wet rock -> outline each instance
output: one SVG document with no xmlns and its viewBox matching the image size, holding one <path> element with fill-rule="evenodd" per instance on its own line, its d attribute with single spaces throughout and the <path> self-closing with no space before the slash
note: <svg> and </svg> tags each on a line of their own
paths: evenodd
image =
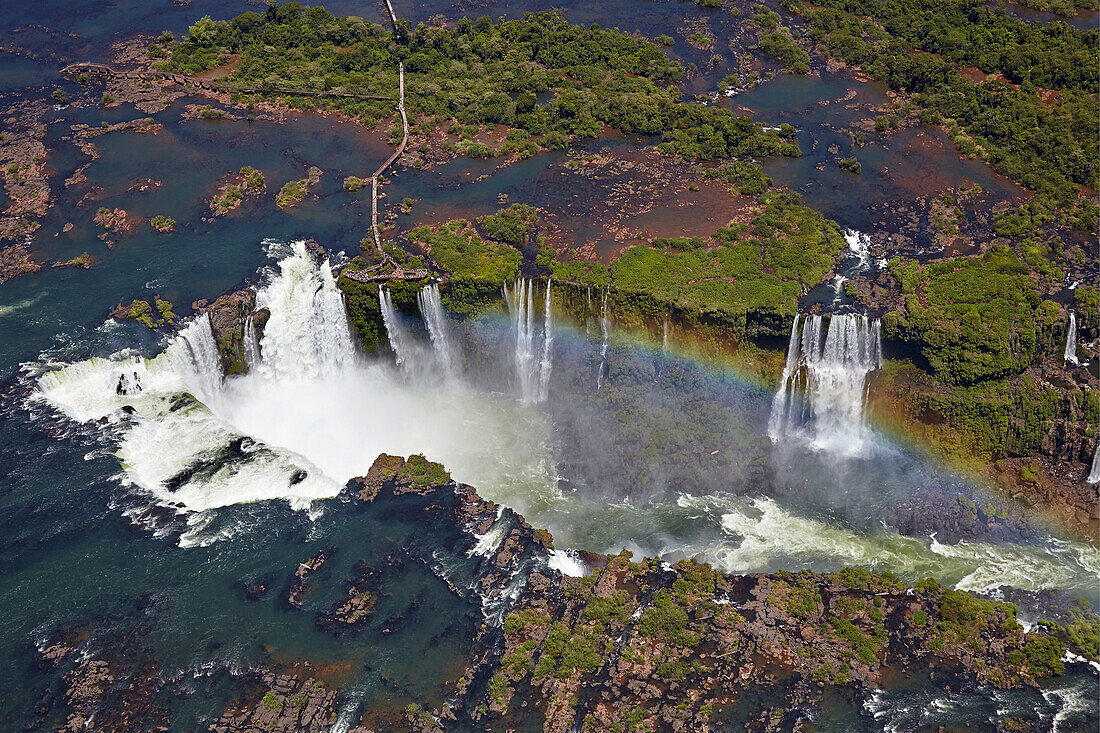
<svg viewBox="0 0 1100 733">
<path fill-rule="evenodd" d="M 253 602 L 261 600 L 270 592 L 272 585 L 270 579 L 265 578 L 253 582 L 245 583 L 243 589 L 246 599 Z"/>
<path fill-rule="evenodd" d="M 18 243 L 4 247 L 0 247 L 0 284 L 18 276 L 37 272 L 42 268 L 42 264 L 34 259 L 30 252 L 29 246 L 25 243 Z"/>
<path fill-rule="evenodd" d="M 262 677 L 261 691 L 227 709 L 208 729 L 214 733 L 318 733 L 327 732 L 336 721 L 337 709 L 337 692 L 329 689 L 320 681 L 310 677 L 302 678 L 296 675 L 265 672 Z"/>
<path fill-rule="evenodd" d="M 308 579 L 320 569 L 335 552 L 335 548 L 327 547 L 298 566 L 292 578 L 286 594 L 286 600 L 292 607 L 302 608 L 302 600 L 308 588 Z"/>
<path fill-rule="evenodd" d="M 257 341 L 261 338 L 264 326 L 270 314 L 266 309 L 255 311 L 256 293 L 252 288 L 246 287 L 224 294 L 212 302 L 198 301 L 192 304 L 192 309 L 199 313 L 206 313 L 210 319 L 211 329 L 216 342 L 224 371 L 227 375 L 245 373 L 248 367 L 245 360 L 244 341 L 247 321 L 251 316 Z"/>
<path fill-rule="evenodd" d="M 333 606 L 318 615 L 316 622 L 318 628 L 339 635 L 361 628 L 368 622 L 379 597 L 382 577 L 382 571 L 372 568 L 361 560 L 354 568 L 354 576 L 349 580 L 346 599 L 338 602 Z M 387 568 L 394 567 L 395 563 L 387 562 Z"/>
</svg>

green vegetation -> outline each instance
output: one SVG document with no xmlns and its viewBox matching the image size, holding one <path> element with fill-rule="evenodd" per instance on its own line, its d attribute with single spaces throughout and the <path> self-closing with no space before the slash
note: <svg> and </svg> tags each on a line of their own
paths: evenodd
<svg viewBox="0 0 1100 733">
<path fill-rule="evenodd" d="M 256 192 L 265 188 L 265 178 L 262 172 L 249 166 L 245 166 L 240 169 L 239 173 L 245 181 L 245 188 L 251 192 Z"/>
<path fill-rule="evenodd" d="M 538 209 L 524 204 L 513 204 L 497 213 L 479 217 L 477 221 L 481 228 L 490 237 L 514 245 L 521 245 L 538 221 L 539 215 Z"/>
<path fill-rule="evenodd" d="M 1098 6 L 1097 0 L 1013 0 L 1011 1 L 1025 7 L 1040 11 L 1048 12 L 1068 17 L 1074 15 L 1079 9 L 1096 10 Z M 1001 3 L 1007 0 L 996 0 Z"/>
<path fill-rule="evenodd" d="M 592 595 L 583 613 L 584 619 L 605 625 L 613 621 L 624 623 L 628 620 L 635 607 L 628 593 L 624 590 L 617 590 L 610 596 Z"/>
<path fill-rule="evenodd" d="M 735 191 L 742 195 L 756 196 L 762 194 L 772 186 L 773 181 L 761 171 L 759 166 L 749 161 L 735 161 L 718 168 L 709 168 L 702 171 L 705 178 L 723 178 L 733 186 L 731 193 Z M 781 125 L 780 133 L 787 137 L 794 135 L 793 127 L 789 134 Z"/>
<path fill-rule="evenodd" d="M 133 300 L 125 309 L 125 316 L 134 320 L 151 329 L 172 325 L 176 317 L 169 302 L 154 296 L 153 305 L 145 300 Z"/>
<path fill-rule="evenodd" d="M 286 208 L 302 201 L 306 196 L 308 192 L 307 181 L 303 179 L 290 181 L 283 186 L 279 192 L 276 199 L 276 205 L 281 208 Z"/>
<path fill-rule="evenodd" d="M 396 481 L 406 484 L 415 489 L 427 489 L 448 484 L 452 480 L 449 472 L 440 464 L 429 461 L 421 454 L 413 454 L 407 459 L 396 475 Z"/>
<path fill-rule="evenodd" d="M 268 691 L 261 700 L 265 708 L 271 710 L 280 709 L 283 705 L 283 700 L 273 691 Z"/>
<path fill-rule="evenodd" d="M 183 39 L 168 43 L 168 59 L 153 61 L 155 69 L 193 74 L 213 67 L 232 53 L 240 53 L 240 62 L 227 82 L 269 89 L 343 90 L 369 94 L 392 94 L 397 85 L 397 62 L 403 60 L 406 72 L 406 104 L 413 124 L 430 117 L 442 124 L 453 119 L 463 124 L 503 124 L 523 131 L 546 148 L 563 137 L 596 137 L 605 124 L 628 133 L 665 134 L 663 151 L 695 158 L 745 156 L 798 155 L 797 146 L 728 111 L 682 100 L 675 84 L 683 78 L 683 69 L 664 55 L 656 45 L 615 30 L 569 24 L 555 13 L 543 12 L 504 22 L 460 20 L 455 27 L 404 27 L 396 34 L 359 18 L 336 18 L 320 7 L 307 10 L 292 2 L 260 13 L 249 11 L 230 21 L 201 20 Z M 372 124 L 394 112 L 392 101 L 281 95 L 287 103 L 300 108 L 339 109 Z M 482 143 L 464 143 L 466 154 L 492 154 Z M 536 94 L 552 93 L 550 101 L 536 105 Z"/>
<path fill-rule="evenodd" d="M 1014 19 L 1000 9 L 988 9 L 981 0 L 820 0 L 810 4 L 798 0 L 782 0 L 786 8 L 806 18 L 814 27 L 812 38 L 827 54 L 861 67 L 873 77 L 912 94 L 924 122 L 944 124 L 964 154 L 980 155 L 997 171 L 1063 205 L 1077 198 L 1076 183 L 1097 188 L 1100 148 L 1095 131 L 1098 127 L 1097 78 L 1098 31 L 1082 31 L 1061 24 L 1041 25 Z M 958 64 L 1006 77 L 975 84 L 960 74 Z M 1059 93 L 1043 101 L 1038 88 L 1056 89 Z M 914 47 L 928 53 L 913 53 Z"/>
<path fill-rule="evenodd" d="M 861 172 L 861 163 L 857 158 L 852 157 L 850 158 L 843 158 L 838 161 L 838 164 L 841 169 L 859 176 Z"/>
<path fill-rule="evenodd" d="M 343 187 L 346 192 L 355 192 L 369 184 L 371 179 L 365 179 L 354 176 L 347 176 L 343 182 Z"/>
<path fill-rule="evenodd" d="M 349 279 L 342 272 L 337 283 L 344 296 L 345 308 L 350 322 L 354 328 L 361 348 L 368 353 L 376 351 L 386 342 L 385 330 L 379 301 L 377 283 L 362 283 Z"/>
<path fill-rule="evenodd" d="M 636 629 L 640 635 L 661 640 L 673 644 L 686 647 L 695 647 L 699 642 L 699 637 L 687 629 L 688 616 L 685 610 L 675 602 L 667 591 L 659 591 L 655 596 L 651 605 L 643 614 L 639 620 Z"/>
<path fill-rule="evenodd" d="M 53 99 L 57 102 L 62 105 L 68 104 L 68 96 L 63 90 L 59 89 L 55 89 L 52 94 Z"/>
<path fill-rule="evenodd" d="M 176 223 L 174 219 L 162 215 L 158 215 L 153 217 L 150 223 L 153 229 L 159 232 L 166 233 L 175 231 Z"/>
<path fill-rule="evenodd" d="M 551 621 L 550 617 L 543 612 L 536 609 L 524 609 L 511 612 L 505 617 L 504 630 L 506 635 L 510 636 L 515 634 L 522 630 L 547 625 Z"/>
<path fill-rule="evenodd" d="M 1093 612 L 1090 602 L 1085 598 L 1079 598 L 1078 607 L 1070 609 L 1070 618 L 1064 625 L 1047 620 L 1042 620 L 1038 623 L 1043 627 L 1044 631 L 1067 645 L 1078 654 L 1094 661 L 1100 659 L 1100 617 Z"/>
<path fill-rule="evenodd" d="M 689 247 L 687 251 L 678 250 L 679 242 L 660 250 L 644 246 L 632 246 L 612 265 L 613 283 L 622 294 L 645 296 L 690 315 L 721 322 L 735 338 L 762 333 L 781 336 L 789 327 L 783 319 L 794 315 L 803 287 L 814 287 L 825 277 L 845 243 L 840 228 L 803 204 L 795 193 L 772 191 L 759 197 L 764 209 L 748 228 L 733 225 L 718 230 L 706 247 Z"/>
<path fill-rule="evenodd" d="M 809 56 L 806 51 L 799 47 L 786 33 L 776 32 L 771 32 L 762 35 L 758 41 L 756 48 L 760 52 L 781 62 L 788 71 L 797 74 L 805 74 L 810 71 Z"/>
<path fill-rule="evenodd" d="M 883 319 L 884 336 L 915 344 L 939 378 L 951 384 L 964 385 L 1018 374 L 1033 360 L 1037 343 L 1034 315 L 1040 299 L 1026 266 L 1008 246 L 993 246 L 983 256 L 936 262 L 923 267 L 899 261 L 890 262 L 891 271 L 899 273 L 903 291 L 908 293 L 901 311 L 890 312 Z"/>
<path fill-rule="evenodd" d="M 243 189 L 238 185 L 228 185 L 219 193 L 214 196 L 211 202 L 211 206 L 215 213 L 226 212 L 234 209 L 240 204 L 243 199 Z"/>
<path fill-rule="evenodd" d="M 604 651 L 595 634 L 583 628 L 572 633 L 567 623 L 559 622 L 552 627 L 543 644 L 541 656 L 533 674 L 536 680 L 552 675 L 565 679 L 578 673 L 583 674 L 599 668 L 603 661 Z"/>
<path fill-rule="evenodd" d="M 194 112 L 195 115 L 204 119 L 209 120 L 221 119 L 225 113 L 219 109 L 215 109 L 208 105 L 203 105 L 196 108 Z"/>
<path fill-rule="evenodd" d="M 499 284 L 513 280 L 518 275 L 522 254 L 510 246 L 483 241 L 466 221 L 459 220 L 447 223 L 434 228 L 423 226 L 412 230 L 408 235 L 409 240 L 424 246 L 438 266 L 458 279 L 479 280 Z"/>
<path fill-rule="evenodd" d="M 309 190 L 319 182 L 322 172 L 319 168 L 309 167 L 307 178 L 290 181 L 283 186 L 276 197 L 276 205 L 280 208 L 287 208 L 302 202 L 308 194 Z"/>
<path fill-rule="evenodd" d="M 941 595 L 937 621 L 929 647 L 938 652 L 949 646 L 965 646 L 979 651 L 983 644 L 983 634 L 997 631 L 1012 632 L 1018 628 L 1015 605 L 979 598 L 960 591 L 946 590 Z"/>
<path fill-rule="evenodd" d="M 774 30 L 780 23 L 781 19 L 778 14 L 765 8 L 753 16 L 752 21 L 759 27 L 764 30 Z"/>
</svg>

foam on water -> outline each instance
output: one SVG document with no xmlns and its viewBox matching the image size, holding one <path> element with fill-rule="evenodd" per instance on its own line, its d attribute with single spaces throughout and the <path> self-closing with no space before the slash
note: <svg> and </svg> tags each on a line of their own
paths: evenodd
<svg viewBox="0 0 1100 733">
<path fill-rule="evenodd" d="M 513 506 L 542 505 L 554 493 L 546 418 L 521 404 L 470 390 L 409 384 L 390 364 L 362 360 L 355 352 L 340 294 L 327 262 L 318 264 L 299 242 L 257 294 L 257 304 L 271 311 L 260 345 L 261 359 L 248 374 L 222 380 L 209 322 L 204 316 L 193 321 L 153 360 L 122 353 L 111 359 L 95 358 L 48 372 L 38 379 L 39 396 L 71 419 L 83 423 L 106 419 L 105 431 L 116 443 L 126 482 L 144 489 L 161 502 L 197 512 L 234 503 L 283 497 L 302 509 L 313 499 L 334 496 L 350 477 L 364 474 L 380 452 L 405 455 L 421 452 L 446 464 L 456 478 L 478 486 L 491 496 L 509 495 Z"/>
<path fill-rule="evenodd" d="M 677 503 L 698 519 L 717 516 L 728 538 L 707 548 L 698 548 L 705 558 L 724 570 L 741 573 L 767 571 L 780 568 L 811 567 L 830 569 L 852 566 L 891 572 L 911 581 L 930 576 L 951 587 L 981 592 L 1005 585 L 1032 590 L 1056 588 L 1092 592 L 1100 566 L 1100 551 L 1086 545 L 1052 539 L 1041 545 L 965 542 L 953 545 L 903 536 L 884 528 L 878 532 L 858 533 L 841 525 L 792 514 L 769 498 L 680 497 Z"/>
<path fill-rule="evenodd" d="M 575 577 L 583 577 L 587 575 L 587 568 L 574 551 L 568 550 L 549 550 L 549 568 L 559 571 L 563 575 Z"/>
<path fill-rule="evenodd" d="M 160 503 L 200 514 L 230 504 L 280 498 L 303 510 L 315 499 L 336 495 L 349 478 L 365 474 L 378 454 L 423 454 L 446 465 L 455 479 L 476 486 L 484 497 L 522 512 L 532 524 L 553 530 L 561 546 L 666 555 L 670 559 L 700 555 L 727 571 L 748 572 L 801 568 L 834 569 L 850 565 L 892 571 L 910 581 L 931 575 L 949 585 L 978 591 L 1006 583 L 1028 589 L 1055 588 L 1091 591 L 1100 565 L 1094 548 L 1052 540 L 1043 545 L 963 543 L 951 546 L 886 530 L 859 532 L 831 518 L 800 516 L 767 498 L 687 497 L 640 505 L 583 491 L 558 490 L 550 418 L 530 403 L 474 390 L 459 381 L 409 378 L 389 360 L 367 360 L 356 352 L 332 272 L 298 244 L 286 253 L 257 293 L 257 303 L 271 311 L 252 370 L 223 380 L 208 318 L 196 318 L 153 359 L 126 352 L 61 366 L 38 376 L 38 398 L 107 441 L 122 463 L 122 481 L 142 489 Z M 531 285 L 519 283 L 510 295 L 524 363 L 549 366 L 548 350 L 534 348 Z M 234 531 L 203 516 L 190 518 L 182 543 L 201 544 Z M 476 553 L 488 554 L 498 546 L 508 523 L 499 521 L 477 541 Z M 583 572 L 573 555 L 556 552 L 549 562 L 566 574 Z M 544 388 L 536 377 L 527 383 L 534 401 Z M 549 312 L 544 303 L 543 335 L 549 340 Z M 810 343 L 823 334 L 815 327 L 805 334 Z"/>
<path fill-rule="evenodd" d="M 468 552 L 468 556 L 480 555 L 486 557 L 493 553 L 503 540 L 511 523 L 500 520 L 504 510 L 503 506 L 498 509 L 496 520 L 494 522 L 484 534 L 477 536 L 477 540 L 475 544 Z"/>
</svg>

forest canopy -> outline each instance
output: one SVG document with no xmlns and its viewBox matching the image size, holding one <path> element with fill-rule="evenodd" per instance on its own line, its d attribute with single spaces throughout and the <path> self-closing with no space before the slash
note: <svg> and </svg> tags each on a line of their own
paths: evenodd
<svg viewBox="0 0 1100 733">
<path fill-rule="evenodd" d="M 613 29 L 574 25 L 552 12 L 529 13 L 520 19 L 498 22 L 463 18 L 453 28 L 421 26 L 411 29 L 401 20 L 396 32 L 356 17 L 337 18 L 322 8 L 305 9 L 293 2 L 260 13 L 249 11 L 230 21 L 201 20 L 181 39 L 167 42 L 165 59 L 155 62 L 156 68 L 180 73 L 199 73 L 239 55 L 234 70 L 223 82 L 266 90 L 339 91 L 396 97 L 399 61 L 406 69 L 406 106 L 413 119 L 455 120 L 465 124 L 500 124 L 526 131 L 537 144 L 565 136 L 597 137 L 606 125 L 624 132 L 663 136 L 661 151 L 696 159 L 800 154 L 791 137 L 755 124 L 749 117 L 682 99 L 677 85 L 685 71 L 654 44 Z M 293 106 L 337 108 L 372 124 L 393 112 L 395 102 L 279 93 Z"/>
</svg>

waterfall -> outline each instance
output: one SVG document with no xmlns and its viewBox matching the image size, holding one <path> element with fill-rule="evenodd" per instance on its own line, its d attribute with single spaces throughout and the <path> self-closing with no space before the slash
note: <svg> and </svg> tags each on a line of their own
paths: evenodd
<svg viewBox="0 0 1100 733">
<path fill-rule="evenodd" d="M 257 292 L 257 308 L 267 308 L 271 314 L 260 342 L 263 356 L 260 366 L 269 376 L 283 378 L 314 378 L 329 370 L 349 366 L 355 361 L 355 350 L 342 296 L 328 262 L 317 264 L 302 242 L 295 242 L 291 254 L 279 262 L 279 274 Z"/>
<path fill-rule="evenodd" d="M 544 401 L 548 395 L 548 387 L 551 368 L 551 355 L 550 350 L 552 342 L 551 327 L 550 295 L 548 283 L 545 299 L 541 357 L 536 357 L 536 330 L 534 316 L 534 285 L 527 279 L 516 280 L 513 289 L 504 288 L 504 293 L 515 331 L 514 361 L 519 394 L 523 401 L 529 403 Z"/>
<path fill-rule="evenodd" d="M 1100 440 L 1098 440 L 1093 459 L 1090 472 L 1087 481 L 1093 484 L 1100 483 Z"/>
<path fill-rule="evenodd" d="M 243 336 L 243 350 L 244 362 L 250 369 L 255 367 L 260 362 L 261 358 L 258 339 L 256 335 L 254 325 L 253 316 L 251 313 L 246 320 Z"/>
<path fill-rule="evenodd" d="M 597 381 L 597 392 L 601 391 L 607 362 L 608 341 L 609 333 L 608 300 L 608 289 L 605 289 L 602 305 L 600 320 L 600 324 L 602 333 L 602 343 L 600 353 L 600 363 L 598 368 Z"/>
<path fill-rule="evenodd" d="M 166 351 L 167 359 L 188 390 L 202 401 L 208 402 L 216 398 L 221 390 L 223 379 L 222 367 L 208 314 L 203 313 L 190 322 L 171 342 Z M 140 380 L 135 376 L 135 380 L 140 387 Z"/>
<path fill-rule="evenodd" d="M 801 334 L 799 338 L 799 317 L 794 318 L 782 380 L 773 403 L 767 432 L 773 441 L 794 437 L 808 438 L 815 449 L 854 454 L 863 453 L 866 430 L 865 408 L 867 375 L 882 365 L 880 325 L 878 321 L 857 315 L 833 315 L 822 343 L 822 316 L 803 316 Z"/>
<path fill-rule="evenodd" d="M 663 353 L 667 355 L 669 351 L 669 323 L 667 317 L 664 317 L 662 325 L 662 347 Z"/>
<path fill-rule="evenodd" d="M 459 358 L 449 336 L 446 321 L 443 313 L 438 285 L 433 283 L 422 288 L 418 294 L 418 305 L 429 333 L 436 361 L 444 376 L 448 378 L 456 378 L 460 372 Z"/>
<path fill-rule="evenodd" d="M 390 345 L 394 353 L 397 364 L 404 372 L 409 373 L 414 367 L 416 360 L 414 359 L 412 338 L 401 322 L 392 301 L 391 293 L 380 284 L 378 289 L 380 306 L 384 325 Z"/>
<path fill-rule="evenodd" d="M 538 369 L 539 377 L 539 401 L 543 402 L 548 398 L 549 382 L 551 371 L 551 349 L 553 340 L 551 328 L 551 282 L 548 278 L 544 303 L 544 317 L 542 347 L 542 353 Z"/>
<path fill-rule="evenodd" d="M 587 337 L 591 332 L 590 319 L 590 315 L 592 312 L 592 308 L 591 287 L 590 285 L 586 287 L 586 292 L 587 308 L 585 314 L 585 331 Z"/>
<path fill-rule="evenodd" d="M 1069 313 L 1069 322 L 1067 334 L 1067 338 L 1064 353 L 1064 363 L 1076 365 L 1080 365 L 1076 355 L 1076 327 L 1075 312 L 1071 310 Z"/>
</svg>

